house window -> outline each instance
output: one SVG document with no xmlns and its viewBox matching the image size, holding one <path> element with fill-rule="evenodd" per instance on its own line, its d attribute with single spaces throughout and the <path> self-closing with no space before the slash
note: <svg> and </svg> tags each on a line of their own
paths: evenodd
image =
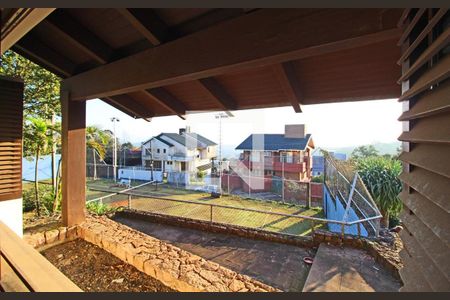
<svg viewBox="0 0 450 300">
<path fill-rule="evenodd" d="M 160 153 L 160 149 L 158 147 L 157 152 L 158 153 Z"/>
<path fill-rule="evenodd" d="M 163 153 L 166 153 L 166 149 L 163 149 Z"/>
<path fill-rule="evenodd" d="M 151 155 L 151 148 L 147 148 L 146 150 L 145 148 L 145 154 L 147 155 Z"/>
<path fill-rule="evenodd" d="M 156 161 L 156 159 L 153 163 L 153 167 L 156 169 L 161 169 L 162 167 L 161 161 Z"/>
</svg>

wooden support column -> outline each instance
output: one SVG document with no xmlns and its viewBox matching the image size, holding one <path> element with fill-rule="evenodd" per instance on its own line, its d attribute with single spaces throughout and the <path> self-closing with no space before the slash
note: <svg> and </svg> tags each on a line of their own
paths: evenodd
<svg viewBox="0 0 450 300">
<path fill-rule="evenodd" d="M 62 128 L 62 212 L 63 222 L 65 226 L 71 226 L 82 223 L 85 219 L 86 169 L 85 165 L 86 159 L 86 142 L 85 138 L 86 116 L 86 101 L 71 101 L 69 92 L 61 90 Z"/>
</svg>

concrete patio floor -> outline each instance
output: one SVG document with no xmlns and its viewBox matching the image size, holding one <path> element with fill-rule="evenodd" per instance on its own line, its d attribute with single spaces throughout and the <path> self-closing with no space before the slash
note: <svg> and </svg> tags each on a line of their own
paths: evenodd
<svg viewBox="0 0 450 300">
<path fill-rule="evenodd" d="M 317 252 L 311 269 L 305 284 L 303 291 L 310 292 L 397 292 L 401 286 L 401 283 L 385 270 L 368 254 L 365 251 L 352 248 L 331 246 L 332 245 L 321 244 Z"/>
<path fill-rule="evenodd" d="M 231 235 L 207 232 L 193 229 L 179 227 L 116 216 L 114 220 L 149 235 L 172 244 L 204 258 L 215 262 L 236 272 L 250 276 L 264 283 L 285 291 L 302 291 L 305 282 L 310 269 L 302 260 L 304 256 L 313 256 L 316 250 L 289 245 L 264 241 L 253 240 Z"/>
</svg>

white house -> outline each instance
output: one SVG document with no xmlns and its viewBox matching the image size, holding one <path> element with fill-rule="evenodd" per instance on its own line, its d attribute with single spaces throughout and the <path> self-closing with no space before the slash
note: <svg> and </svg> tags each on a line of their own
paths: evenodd
<svg viewBox="0 0 450 300">
<path fill-rule="evenodd" d="M 150 168 L 153 160 L 153 170 L 165 172 L 169 173 L 174 172 L 188 172 L 207 171 L 211 169 L 211 160 L 216 157 L 217 147 L 216 143 L 198 134 L 190 132 L 189 127 L 179 129 L 179 133 L 162 133 L 153 137 L 142 144 L 142 161 L 143 167 Z"/>
</svg>

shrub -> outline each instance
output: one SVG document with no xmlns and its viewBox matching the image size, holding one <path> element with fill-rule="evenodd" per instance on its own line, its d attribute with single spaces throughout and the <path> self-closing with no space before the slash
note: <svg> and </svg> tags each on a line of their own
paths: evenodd
<svg viewBox="0 0 450 300">
<path fill-rule="evenodd" d="M 48 184 L 40 184 L 38 192 L 39 192 L 39 197 L 41 200 L 41 208 L 40 206 L 41 213 L 48 214 L 52 214 L 53 212 L 54 195 L 52 186 Z M 35 190 L 32 188 L 24 188 L 22 193 L 23 201 L 23 211 L 28 212 L 32 211 L 36 209 L 35 194 Z"/>
<path fill-rule="evenodd" d="M 86 208 L 90 213 L 98 215 L 103 215 L 111 213 L 115 211 L 115 208 L 108 206 L 110 205 L 105 204 L 95 201 L 96 202 L 91 202 L 86 204 Z"/>
<path fill-rule="evenodd" d="M 324 182 L 324 175 L 323 174 L 316 176 L 312 177 L 311 182 L 322 183 Z"/>
<path fill-rule="evenodd" d="M 363 181 L 380 210 L 383 216 L 384 226 L 389 227 L 389 218 L 398 216 L 402 207 L 402 203 L 399 197 L 402 188 L 400 180 L 398 178 L 402 169 L 401 162 L 398 160 L 379 156 L 377 157 L 370 157 L 357 160 L 356 167 Z"/>
</svg>

